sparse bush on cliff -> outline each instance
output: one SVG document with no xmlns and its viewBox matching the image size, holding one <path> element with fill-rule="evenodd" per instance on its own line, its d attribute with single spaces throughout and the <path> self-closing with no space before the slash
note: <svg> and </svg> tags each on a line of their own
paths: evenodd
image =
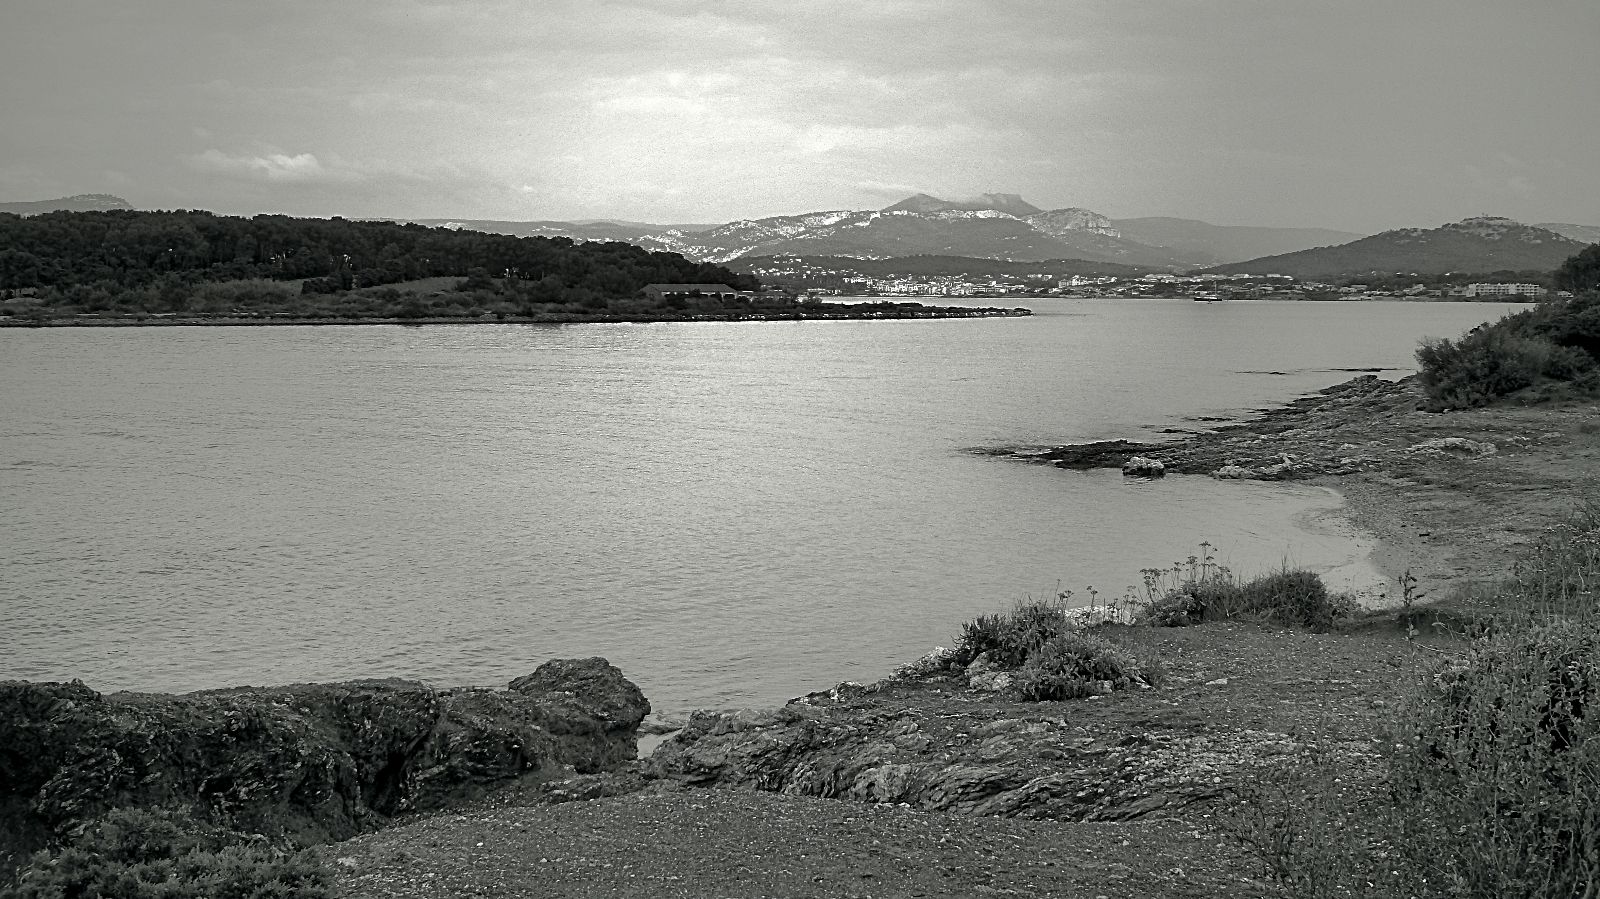
<svg viewBox="0 0 1600 899">
<path fill-rule="evenodd" d="M 0 888 L 0 899 L 224 899 L 328 899 L 337 895 L 334 875 L 319 855 L 311 850 L 289 851 L 268 846 L 264 840 L 205 824 L 176 811 L 153 809 L 118 809 L 93 822 L 61 849 L 36 853 L 11 886 Z"/>
</svg>

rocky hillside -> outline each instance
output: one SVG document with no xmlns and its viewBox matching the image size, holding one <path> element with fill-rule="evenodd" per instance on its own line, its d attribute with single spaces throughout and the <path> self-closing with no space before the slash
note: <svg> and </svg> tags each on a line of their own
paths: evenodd
<svg viewBox="0 0 1600 899">
<path fill-rule="evenodd" d="M 1162 217 L 1114 219 L 1110 223 L 1124 238 L 1148 245 L 1166 247 L 1198 263 L 1217 264 L 1255 259 L 1260 257 L 1295 252 L 1312 248 L 1342 244 L 1360 238 L 1361 234 L 1317 228 L 1276 228 L 1241 226 L 1222 226 L 1196 220 Z"/>
<path fill-rule="evenodd" d="M 685 233 L 717 227 L 713 225 L 680 225 L 668 226 L 638 222 L 605 220 L 559 221 L 548 220 L 526 221 L 456 219 L 434 218 L 430 219 L 389 219 L 401 224 L 414 223 L 432 227 L 525 237 L 566 237 L 576 241 L 619 241 L 637 244 L 664 230 Z"/>
<path fill-rule="evenodd" d="M 1044 212 L 1016 194 L 989 193 L 970 200 L 950 201 L 919 193 L 884 209 L 888 212 L 934 213 L 938 212 L 991 210 L 1022 218 Z"/>
<path fill-rule="evenodd" d="M 48 200 L 19 202 L 0 202 L 0 213 L 10 213 L 25 216 L 36 215 L 56 211 L 84 212 L 134 209 L 129 202 L 119 197 L 102 194 L 84 194 Z"/>
<path fill-rule="evenodd" d="M 1559 234 L 1565 237 L 1588 244 L 1600 243 L 1600 225 L 1588 225 L 1565 223 L 1538 223 L 1535 227 L 1542 228 Z"/>
<path fill-rule="evenodd" d="M 1067 259 L 1150 268 L 1183 268 L 1235 261 L 1347 241 L 1359 235 L 1323 229 L 1286 229 L 1219 226 L 1192 220 L 1160 218 L 1116 220 L 1079 206 L 1044 211 L 1015 194 L 993 193 L 966 200 L 947 200 L 920 193 L 879 210 L 828 210 L 795 215 L 739 220 L 720 225 L 660 225 L 614 221 L 501 221 L 426 219 L 417 223 L 521 236 L 567 237 L 579 241 L 627 241 L 650 249 L 677 252 L 697 261 L 727 262 L 734 259 L 785 254 L 879 260 L 914 255 L 938 255 L 1021 262 Z"/>
<path fill-rule="evenodd" d="M 1388 231 L 1337 246 L 1317 248 L 1219 266 L 1210 270 L 1222 273 L 1277 273 L 1307 279 L 1378 273 L 1442 274 L 1447 272 L 1550 271 L 1586 246 L 1551 230 L 1496 217 L 1477 217 L 1431 229 L 1411 228 Z"/>
<path fill-rule="evenodd" d="M 1178 253 L 1124 239 L 1104 215 L 1077 208 L 1043 211 L 1012 194 L 990 194 L 976 200 L 952 202 L 920 194 L 881 210 L 859 211 L 842 210 L 734 222 L 702 233 L 667 231 L 646 239 L 646 247 L 670 250 L 698 260 L 725 261 L 751 255 L 826 255 L 876 259 L 916 255 L 948 255 L 1014 261 L 1073 259 L 1152 267 L 1181 267 L 1189 262 Z"/>
</svg>

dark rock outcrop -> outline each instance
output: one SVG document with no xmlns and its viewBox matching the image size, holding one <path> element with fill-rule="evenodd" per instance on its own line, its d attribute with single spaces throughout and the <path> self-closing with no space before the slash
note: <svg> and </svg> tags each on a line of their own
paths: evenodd
<svg viewBox="0 0 1600 899">
<path fill-rule="evenodd" d="M 915 808 L 959 814 L 1083 821 L 1126 821 L 1214 800 L 1237 786 L 1241 772 L 1293 748 L 1283 735 L 1254 732 L 1204 734 L 1149 730 L 1089 733 L 1064 718 L 1061 705 L 1021 705 L 927 692 L 928 684 L 882 684 L 855 691 L 835 702 L 818 700 L 766 711 L 696 712 L 683 729 L 642 763 L 645 775 L 690 786 L 732 786 L 793 795 L 907 805 Z"/>
<path fill-rule="evenodd" d="M 1017 458 L 1075 469 L 1122 468 L 1128 474 L 1154 474 L 1150 462 L 1159 463 L 1164 474 L 1204 474 L 1227 479 L 1294 480 L 1353 473 L 1382 467 L 1384 455 L 1392 449 L 1376 439 L 1386 423 L 1417 410 L 1422 395 L 1414 377 L 1388 382 L 1368 373 L 1261 413 L 1255 417 L 1167 443 L 1143 443 L 1121 440 L 1055 447 L 1042 451 L 1010 451 Z M 1128 468 L 1139 459 L 1146 460 L 1133 471 Z"/>
<path fill-rule="evenodd" d="M 103 696 L 83 684 L 0 682 L 0 862 L 39 848 L 51 837 L 118 806 L 177 806 L 240 829 L 307 844 L 342 839 L 375 827 L 403 812 L 436 809 L 518 779 L 609 770 L 635 758 L 637 727 L 650 708 L 640 690 L 602 658 L 552 661 L 503 690 L 472 688 L 437 690 L 420 683 L 395 679 L 206 691 L 180 695 L 122 693 Z"/>
</svg>

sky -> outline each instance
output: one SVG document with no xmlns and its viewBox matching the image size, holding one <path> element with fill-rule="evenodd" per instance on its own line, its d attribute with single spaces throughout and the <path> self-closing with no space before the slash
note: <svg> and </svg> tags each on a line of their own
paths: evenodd
<svg viewBox="0 0 1600 899">
<path fill-rule="evenodd" d="M 194 208 L 229 214 L 709 223 L 822 210 L 880 208 L 919 191 L 953 199 L 989 192 L 1018 193 L 1040 208 L 1084 207 L 1116 218 L 1163 215 L 1242 225 L 1324 227 L 1366 233 L 1492 214 L 1525 221 L 1600 224 L 1600 2 L 1592 0 L 406 0 L 4 0 L 0 7 L 0 200 L 34 200 L 81 193 L 113 193 L 144 209 Z"/>
</svg>

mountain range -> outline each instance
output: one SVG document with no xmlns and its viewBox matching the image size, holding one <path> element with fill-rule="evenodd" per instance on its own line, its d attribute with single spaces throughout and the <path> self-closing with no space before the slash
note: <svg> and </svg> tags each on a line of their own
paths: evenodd
<svg viewBox="0 0 1600 899">
<path fill-rule="evenodd" d="M 1016 194 L 994 193 L 954 201 L 920 193 L 878 210 L 833 210 L 714 224 L 661 225 L 624 220 L 528 221 L 457 219 L 392 219 L 401 222 L 510 235 L 564 237 L 577 241 L 621 241 L 656 250 L 676 252 L 697 261 L 721 263 L 775 256 L 825 257 L 859 261 L 912 257 L 971 258 L 1021 264 L 1065 260 L 1111 270 L 1207 268 L 1217 272 L 1281 273 L 1301 278 L 1325 278 L 1374 272 L 1439 273 L 1550 270 L 1600 237 L 1600 226 L 1560 223 L 1529 225 L 1498 217 L 1478 217 L 1432 229 L 1406 228 L 1369 236 L 1327 229 L 1220 226 L 1197 220 L 1159 217 L 1116 219 L 1077 206 L 1044 211 Z M 83 211 L 133 209 L 125 199 L 103 194 L 87 194 L 46 201 L 0 203 L 0 212 L 32 215 L 54 210 Z"/>
<path fill-rule="evenodd" d="M 795 215 L 739 220 L 719 225 L 654 226 L 635 222 L 511 222 L 480 220 L 417 219 L 417 223 L 522 235 L 565 236 L 577 240 L 622 240 L 704 261 L 725 262 L 740 258 L 788 254 L 880 259 L 919 255 L 947 255 L 1021 262 L 1067 259 L 1150 268 L 1179 268 L 1218 264 L 1346 241 L 1361 235 L 1325 229 L 1287 229 L 1223 226 L 1192 220 L 1161 218 L 1116 220 L 1077 206 L 1044 211 L 1015 194 L 993 193 L 966 200 L 947 200 L 920 193 L 879 210 L 828 210 Z"/>
<path fill-rule="evenodd" d="M 49 200 L 14 202 L 0 202 L 0 213 L 10 213 L 23 216 L 30 216 L 55 211 L 84 212 L 124 209 L 131 210 L 133 206 L 122 198 L 104 194 L 83 194 Z"/>
<path fill-rule="evenodd" d="M 1336 246 L 1321 247 L 1214 267 L 1208 270 L 1220 273 L 1276 273 L 1307 279 L 1374 273 L 1444 274 L 1448 272 L 1551 271 L 1587 245 L 1544 227 L 1528 225 L 1505 218 L 1484 216 L 1471 218 L 1432 229 L 1408 228 L 1388 231 Z"/>
</svg>

